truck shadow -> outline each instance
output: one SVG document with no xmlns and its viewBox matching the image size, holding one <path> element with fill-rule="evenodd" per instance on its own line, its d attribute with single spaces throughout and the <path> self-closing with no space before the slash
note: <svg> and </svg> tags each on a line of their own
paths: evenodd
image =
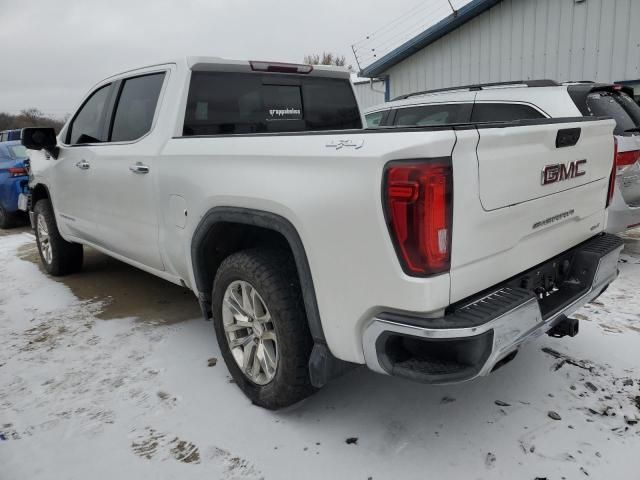
<svg viewBox="0 0 640 480">
<path fill-rule="evenodd" d="M 96 317 L 105 320 L 129 317 L 135 317 L 141 321 L 153 322 L 157 324 L 173 324 L 196 318 L 201 315 L 196 297 L 190 290 L 173 284 L 85 246 L 85 252 L 83 269 L 80 273 L 64 277 L 49 277 L 69 287 L 75 296 L 84 301 L 100 302 L 104 307 Z M 44 273 L 36 247 L 35 243 L 25 245 L 18 250 L 18 257 L 35 264 Z"/>
</svg>

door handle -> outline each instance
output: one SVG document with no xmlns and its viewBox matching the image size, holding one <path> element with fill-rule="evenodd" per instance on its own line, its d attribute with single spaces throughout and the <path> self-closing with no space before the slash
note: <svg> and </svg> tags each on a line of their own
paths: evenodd
<svg viewBox="0 0 640 480">
<path fill-rule="evenodd" d="M 87 170 L 90 168 L 90 164 L 85 160 L 83 159 L 75 164 L 76 167 L 83 170 Z"/>
<path fill-rule="evenodd" d="M 141 174 L 145 174 L 149 173 L 150 169 L 147 165 L 142 164 L 141 162 L 137 162 L 136 164 L 130 166 L 129 169 L 134 173 Z"/>
</svg>

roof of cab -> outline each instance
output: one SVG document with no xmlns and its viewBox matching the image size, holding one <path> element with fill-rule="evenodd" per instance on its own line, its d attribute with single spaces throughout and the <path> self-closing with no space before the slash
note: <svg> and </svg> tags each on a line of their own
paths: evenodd
<svg viewBox="0 0 640 480">
<path fill-rule="evenodd" d="M 267 64 L 271 63 L 275 64 L 292 65 L 306 65 L 301 63 L 264 60 L 243 60 L 227 59 L 219 57 L 203 56 L 191 56 L 186 59 L 188 68 L 195 71 L 226 71 L 249 72 L 254 71 L 251 65 L 252 62 L 257 62 Z M 350 79 L 351 73 L 347 68 L 330 65 L 312 65 L 312 70 L 308 73 L 301 73 L 300 75 L 318 76 Z"/>
<path fill-rule="evenodd" d="M 183 64 L 190 70 L 199 71 L 252 72 L 251 62 L 257 60 L 246 60 L 228 59 L 220 57 L 210 56 L 189 56 L 160 63 L 149 64 L 117 73 L 104 79 L 100 83 L 110 79 L 160 66 Z M 299 75 L 317 76 L 349 79 L 351 74 L 347 68 L 334 66 L 320 65 L 314 65 L 310 73 L 303 73 Z M 260 60 L 259 63 L 274 63 L 292 65 L 305 65 L 288 62 L 270 61 L 264 61 Z"/>
</svg>

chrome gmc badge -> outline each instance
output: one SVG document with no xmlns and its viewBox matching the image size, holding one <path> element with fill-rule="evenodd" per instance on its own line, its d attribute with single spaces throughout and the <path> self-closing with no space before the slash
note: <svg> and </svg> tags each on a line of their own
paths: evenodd
<svg viewBox="0 0 640 480">
<path fill-rule="evenodd" d="M 568 164 L 557 164 L 545 166 L 542 171 L 542 179 L 541 181 L 542 185 L 546 185 L 578 177 L 585 175 L 585 171 L 580 168 L 587 163 L 586 159 L 569 162 Z"/>
</svg>

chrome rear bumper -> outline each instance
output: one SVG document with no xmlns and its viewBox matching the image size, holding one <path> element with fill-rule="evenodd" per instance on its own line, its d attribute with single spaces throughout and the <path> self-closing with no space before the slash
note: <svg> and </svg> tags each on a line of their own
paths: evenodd
<svg viewBox="0 0 640 480">
<path fill-rule="evenodd" d="M 366 364 L 370 369 L 384 374 L 401 376 L 428 383 L 448 383 L 467 380 L 489 373 L 525 341 L 539 336 L 551 329 L 555 324 L 601 294 L 618 275 L 617 263 L 623 244 L 618 237 L 606 234 L 594 238 L 558 257 L 562 260 L 572 258 L 571 272 L 564 287 L 560 285 L 552 295 L 539 295 L 513 283 L 520 280 L 520 276 L 494 288 L 490 292 L 457 306 L 452 312 L 439 319 L 430 319 L 409 315 L 384 313 L 373 318 L 364 331 L 363 345 Z M 550 299 L 559 292 L 562 303 L 549 306 Z M 553 259 L 541 266 L 548 269 L 551 261 L 556 268 L 557 259 Z M 540 267 L 529 271 L 539 275 Z"/>
</svg>

